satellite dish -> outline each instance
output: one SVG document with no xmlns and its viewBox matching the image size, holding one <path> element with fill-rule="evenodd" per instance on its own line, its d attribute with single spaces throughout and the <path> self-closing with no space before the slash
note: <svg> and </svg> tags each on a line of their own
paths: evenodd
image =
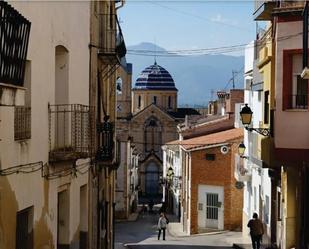
<svg viewBox="0 0 309 249">
<path fill-rule="evenodd" d="M 229 151 L 229 147 L 226 146 L 222 146 L 220 150 L 223 155 L 224 153 L 224 155 L 228 153 Z"/>
</svg>

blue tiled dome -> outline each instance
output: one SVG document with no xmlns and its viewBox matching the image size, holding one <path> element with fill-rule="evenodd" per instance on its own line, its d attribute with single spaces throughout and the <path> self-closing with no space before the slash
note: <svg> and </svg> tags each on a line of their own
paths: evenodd
<svg viewBox="0 0 309 249">
<path fill-rule="evenodd" d="M 173 79 L 169 72 L 167 70 L 160 66 L 155 62 L 155 64 L 150 66 L 143 70 L 137 79 L 135 85 L 135 89 L 142 90 L 177 90 Z"/>
</svg>

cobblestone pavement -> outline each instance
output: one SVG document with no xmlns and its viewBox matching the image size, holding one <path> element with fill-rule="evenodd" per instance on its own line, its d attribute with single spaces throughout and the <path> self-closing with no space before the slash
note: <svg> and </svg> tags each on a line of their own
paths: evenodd
<svg viewBox="0 0 309 249">
<path fill-rule="evenodd" d="M 231 249 L 235 238 L 239 237 L 241 233 L 233 232 L 225 232 L 220 234 L 179 237 L 175 237 L 168 233 L 165 241 L 162 240 L 158 241 L 157 236 L 157 228 L 158 214 L 140 214 L 138 219 L 136 221 L 126 222 L 118 222 L 116 226 L 115 249 L 185 249 Z"/>
</svg>

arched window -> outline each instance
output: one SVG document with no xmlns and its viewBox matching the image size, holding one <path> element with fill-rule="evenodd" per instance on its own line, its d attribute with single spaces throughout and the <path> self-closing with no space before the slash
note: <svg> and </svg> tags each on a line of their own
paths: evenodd
<svg viewBox="0 0 309 249">
<path fill-rule="evenodd" d="M 138 108 L 141 108 L 141 96 L 138 96 Z"/>
<path fill-rule="evenodd" d="M 161 145 L 162 141 L 162 129 L 161 125 L 157 119 L 153 117 L 151 118 L 149 118 L 145 123 L 144 134 L 145 132 L 145 151 L 148 152 L 154 151 L 155 152 L 159 152 L 160 150 Z"/>
<path fill-rule="evenodd" d="M 63 46 L 59 45 L 60 46 L 56 46 L 55 51 L 55 104 L 68 104 L 69 88 L 69 53 L 67 49 Z"/>
<path fill-rule="evenodd" d="M 168 108 L 172 108 L 172 100 L 171 96 L 168 96 Z"/>
<path fill-rule="evenodd" d="M 116 81 L 116 89 L 117 95 L 121 95 L 122 93 L 122 84 L 123 82 L 121 77 L 118 77 Z"/>
<path fill-rule="evenodd" d="M 153 104 L 155 104 L 156 106 L 157 102 L 157 96 L 153 96 Z"/>
</svg>

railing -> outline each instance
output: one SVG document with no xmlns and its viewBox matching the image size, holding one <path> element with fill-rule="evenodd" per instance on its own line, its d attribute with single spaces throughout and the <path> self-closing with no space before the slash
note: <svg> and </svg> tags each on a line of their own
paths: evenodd
<svg viewBox="0 0 309 249">
<path fill-rule="evenodd" d="M 308 107 L 308 95 L 290 95 L 289 97 L 289 101 L 288 105 L 289 109 L 307 109 Z"/>
<path fill-rule="evenodd" d="M 56 161 L 76 159 L 80 158 L 91 157 L 93 149 L 94 135 L 94 109 L 88 106 L 79 104 L 64 104 L 62 105 L 49 105 L 49 135 L 50 151 L 49 153 L 50 161 Z"/>
<path fill-rule="evenodd" d="M 125 56 L 126 52 L 126 48 L 121 28 L 118 20 L 117 15 L 113 14 L 112 15 L 108 14 L 107 15 L 103 14 L 99 16 L 99 21 L 100 33 L 99 31 L 100 37 L 99 41 L 100 49 L 100 54 L 103 55 L 116 55 L 119 59 Z"/>
<path fill-rule="evenodd" d="M 1 57 L 0 62 L 0 82 L 3 83 L 13 84 L 19 86 L 23 86 L 25 67 L 27 52 L 31 23 L 25 18 L 16 10 L 7 3 L 3 1 L 0 1 L 0 53 Z"/>
<path fill-rule="evenodd" d="M 14 139 L 17 140 L 21 140 L 30 139 L 31 137 L 31 107 L 17 106 L 15 106 L 14 115 Z"/>
<path fill-rule="evenodd" d="M 298 1 L 300 0 L 292 0 L 284 1 L 286 0 L 282 0 L 278 2 L 280 2 L 280 8 L 291 8 L 298 7 L 303 8 L 305 3 L 305 1 L 304 0 Z"/>
</svg>

